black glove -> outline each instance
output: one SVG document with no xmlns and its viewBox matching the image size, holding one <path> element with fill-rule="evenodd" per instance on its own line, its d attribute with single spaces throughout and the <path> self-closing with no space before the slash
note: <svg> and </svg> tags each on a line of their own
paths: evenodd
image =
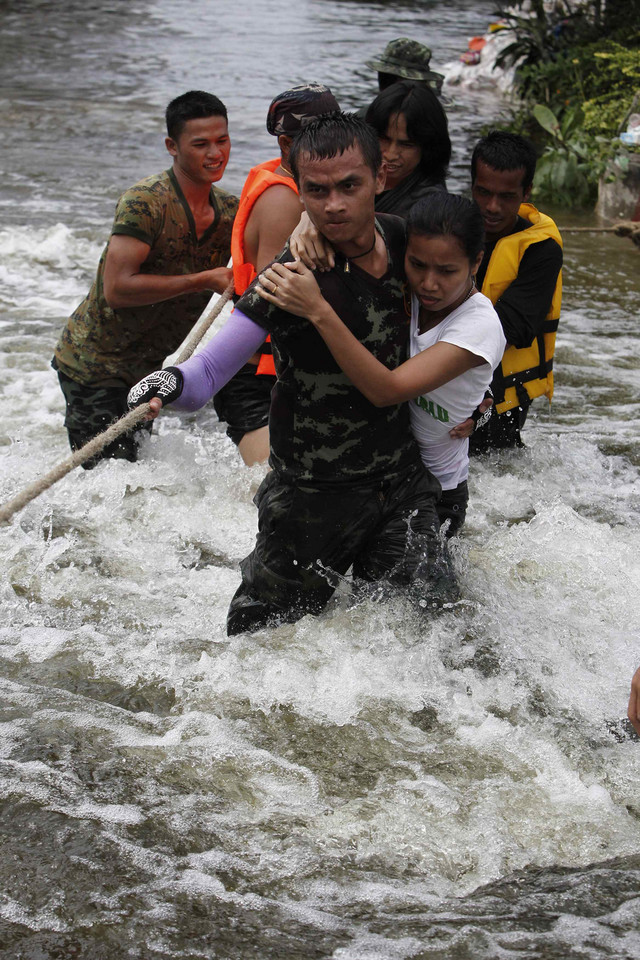
<svg viewBox="0 0 640 960">
<path fill-rule="evenodd" d="M 170 366 L 161 370 L 155 371 L 145 377 L 131 388 L 127 398 L 128 405 L 131 410 L 157 396 L 165 406 L 176 400 L 182 393 L 184 382 L 181 371 L 176 367 Z"/>
<path fill-rule="evenodd" d="M 482 414 L 480 411 L 478 406 L 471 415 L 471 418 L 474 422 L 474 432 L 486 425 L 489 421 L 492 415 L 493 403 Z M 490 386 L 485 392 L 484 399 L 493 398 L 493 394 Z"/>
</svg>

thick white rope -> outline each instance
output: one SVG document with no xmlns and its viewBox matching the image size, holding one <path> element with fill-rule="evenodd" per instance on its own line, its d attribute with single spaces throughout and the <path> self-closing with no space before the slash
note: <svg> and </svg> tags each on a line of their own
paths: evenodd
<svg viewBox="0 0 640 960">
<path fill-rule="evenodd" d="M 13 498 L 0 507 L 0 522 L 6 522 L 16 513 L 76 467 L 98 454 L 123 434 L 131 430 L 145 419 L 146 415 L 150 410 L 150 403 L 145 403 L 130 411 L 63 461 L 58 464 L 44 476 L 28 486 Z M 219 297 L 211 309 L 199 319 L 174 363 L 181 363 L 190 357 L 233 293 L 233 281 Z"/>
</svg>

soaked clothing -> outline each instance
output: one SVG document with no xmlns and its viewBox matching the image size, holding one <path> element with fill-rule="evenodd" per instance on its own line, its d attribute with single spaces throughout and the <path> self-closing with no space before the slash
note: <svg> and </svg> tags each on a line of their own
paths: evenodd
<svg viewBox="0 0 640 960">
<path fill-rule="evenodd" d="M 545 393 L 550 399 L 553 391 L 553 347 L 560 309 L 561 287 L 562 248 L 555 224 L 529 204 L 523 204 L 520 211 L 529 217 L 518 216 L 513 233 L 485 246 L 485 255 L 477 275 L 477 284 L 493 301 L 509 345 L 500 366 L 496 371 L 492 385 L 495 400 L 488 422 L 470 436 L 469 454 L 483 453 L 493 448 L 523 447 L 520 431 L 525 422 L 532 399 Z M 526 239 L 519 234 L 535 229 L 535 239 L 528 245 L 522 244 L 524 249 L 516 268 L 510 265 L 504 251 Z M 497 259 L 504 260 L 504 270 L 515 273 L 514 280 L 491 285 L 487 274 L 496 273 Z M 507 363 L 512 371 L 525 371 L 516 378 L 525 382 L 507 388 L 508 380 L 503 369 Z M 505 403 L 505 389 L 514 396 Z M 490 285 L 500 292 L 498 297 L 489 290 Z"/>
<path fill-rule="evenodd" d="M 467 479 L 469 470 L 468 438 L 455 438 L 450 435 L 451 427 L 466 420 L 483 398 L 504 352 L 506 341 L 498 316 L 490 301 L 480 293 L 476 293 L 460 305 L 441 321 L 424 332 L 420 332 L 420 302 L 412 295 L 412 314 L 409 347 L 410 356 L 414 357 L 438 343 L 445 342 L 466 350 L 475 356 L 484 359 L 484 363 L 470 368 L 451 380 L 410 401 L 409 408 L 412 428 L 420 448 L 423 461 L 439 480 L 444 491 L 454 490 Z"/>
<path fill-rule="evenodd" d="M 511 409 L 499 415 L 492 406 L 490 416 L 486 423 L 471 434 L 469 441 L 469 454 L 474 455 L 485 453 L 492 449 L 521 448 L 525 446 L 521 438 L 521 431 L 526 421 L 530 403 L 524 403 L 519 406 Z"/>
<path fill-rule="evenodd" d="M 465 479 L 452 490 L 443 490 L 437 505 L 437 512 L 441 530 L 446 538 L 450 538 L 459 532 L 464 525 L 469 498 L 468 483 Z"/>
<path fill-rule="evenodd" d="M 271 334 L 278 380 L 273 390 L 270 421 L 271 451 L 270 463 L 285 481 L 319 485 L 338 482 L 343 486 L 392 478 L 417 462 L 419 454 L 410 430 L 406 403 L 378 409 L 366 399 L 341 370 L 316 330 L 306 319 L 289 314 L 259 297 L 252 285 L 238 303 L 238 309 Z M 375 220 L 388 248 L 389 266 L 384 276 L 376 279 L 354 263 L 348 264 L 339 254 L 335 268 L 316 277 L 324 297 L 362 343 L 387 367 L 396 368 L 406 357 L 409 318 L 404 308 L 404 224 L 398 218 L 382 215 Z M 293 260 L 288 245 L 279 260 L 285 262 Z"/>
<path fill-rule="evenodd" d="M 255 548 L 242 564 L 242 582 L 231 603 L 227 625 L 229 634 L 295 620 L 307 613 L 318 613 L 326 605 L 339 579 L 353 565 L 355 576 L 363 581 L 386 580 L 409 587 L 425 599 L 441 563 L 436 504 L 440 484 L 423 468 L 410 428 L 406 403 L 377 409 L 348 381 L 315 329 L 306 319 L 294 316 L 261 299 L 252 286 L 238 302 L 241 322 L 254 324 L 271 333 L 278 380 L 272 392 L 270 426 L 272 471 L 258 490 L 259 528 Z M 381 216 L 376 222 L 388 248 L 388 270 L 378 279 L 340 257 L 334 269 L 316 278 L 326 299 L 370 351 L 389 367 L 396 367 L 406 356 L 409 320 L 404 306 L 404 224 L 395 217 Z M 199 380 L 218 374 L 223 381 L 228 364 L 206 358 L 181 365 L 187 397 L 197 397 Z M 284 263 L 292 259 L 288 247 L 279 259 Z M 214 352 L 215 338 L 203 351 Z"/>
<path fill-rule="evenodd" d="M 393 188 L 384 191 L 376 196 L 375 207 L 377 213 L 389 213 L 406 219 L 412 206 L 418 201 L 438 191 L 446 191 L 445 181 L 424 176 L 420 171 L 416 170 Z"/>
<path fill-rule="evenodd" d="M 227 424 L 226 434 L 237 446 L 246 433 L 268 426 L 272 387 L 276 378 L 268 375 L 256 375 L 256 364 L 246 363 L 214 397 L 214 406 L 219 419 Z"/>
<path fill-rule="evenodd" d="M 66 407 L 65 426 L 68 432 L 70 446 L 73 451 L 78 450 L 90 440 L 128 412 L 127 397 L 129 387 L 122 382 L 119 387 L 115 382 L 109 387 L 89 387 L 79 384 L 58 370 L 59 383 L 65 399 Z M 133 462 L 137 459 L 139 441 L 142 436 L 151 432 L 152 423 L 148 422 L 138 426 L 135 430 L 123 435 L 107 447 L 98 455 L 82 464 L 84 469 L 92 469 L 101 459 L 124 459 Z"/>
<path fill-rule="evenodd" d="M 103 278 L 107 247 L 101 257 L 95 281 L 88 295 L 69 318 L 55 349 L 56 368 L 79 384 L 108 387 L 123 382 L 130 387 L 153 370 L 161 367 L 165 357 L 177 348 L 206 307 L 211 295 L 208 291 L 186 294 L 154 304 L 111 310 L 104 297 Z M 230 255 L 232 225 L 238 205 L 238 199 L 215 186 L 211 187 L 211 202 L 215 212 L 214 222 L 198 240 L 192 213 L 173 172 L 170 168 L 163 173 L 146 178 L 125 192 L 118 200 L 112 234 L 131 236 L 149 245 L 150 251 L 140 270 L 145 273 L 169 276 L 189 274 L 227 265 Z"/>
<path fill-rule="evenodd" d="M 316 486 L 283 481 L 276 471 L 269 472 L 253 500 L 258 508 L 258 532 L 255 548 L 241 564 L 242 582 L 231 602 L 226 626 L 229 635 L 299 619 L 306 614 L 319 614 L 352 564 L 354 579 L 365 583 L 380 582 L 414 591 L 416 599 L 426 605 L 436 592 L 451 589 L 452 582 L 444 556 L 438 548 L 435 502 L 439 489 L 437 481 L 418 464 L 387 481 L 344 486 L 340 484 Z"/>
</svg>

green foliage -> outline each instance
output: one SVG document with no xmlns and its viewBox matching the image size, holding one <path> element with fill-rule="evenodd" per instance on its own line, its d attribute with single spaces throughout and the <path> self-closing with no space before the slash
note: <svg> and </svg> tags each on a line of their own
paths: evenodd
<svg viewBox="0 0 640 960">
<path fill-rule="evenodd" d="M 497 15 L 506 25 L 506 29 L 512 33 L 514 38 L 510 44 L 502 50 L 496 61 L 496 67 L 517 65 L 526 78 L 526 71 L 554 62 L 566 47 L 592 32 L 593 26 L 582 8 L 574 9 L 567 0 L 557 0 L 552 10 L 547 10 L 543 2 L 533 2 L 530 15 L 523 15 L 511 7 L 497 11 Z"/>
<path fill-rule="evenodd" d="M 534 184 L 534 197 L 538 199 L 560 205 L 575 207 L 584 207 L 594 202 L 596 196 L 598 179 L 605 169 L 606 158 L 593 152 L 592 145 L 582 129 L 582 114 L 578 107 L 567 111 L 560 121 L 546 105 L 536 104 L 533 109 L 534 117 L 551 138 L 538 162 Z"/>
<path fill-rule="evenodd" d="M 554 61 L 523 69 L 518 77 L 519 91 L 525 103 L 537 102 L 546 104 L 559 115 L 570 104 L 581 103 L 584 115 L 585 130 L 595 134 L 614 136 L 630 107 L 635 92 L 640 89 L 640 52 L 633 48 L 628 49 L 615 41 L 604 39 L 597 42 L 567 50 Z"/>
<path fill-rule="evenodd" d="M 630 107 L 633 97 L 640 88 L 640 50 L 629 49 L 614 41 L 605 39 L 572 52 L 569 65 L 579 82 L 570 91 L 573 97 L 580 96 L 583 102 L 585 130 L 595 134 L 615 136 Z"/>
<path fill-rule="evenodd" d="M 604 174 L 612 178 L 621 173 L 629 155 L 616 138 L 634 103 L 634 98 L 640 89 L 640 32 L 632 22 L 624 31 L 612 17 L 610 36 L 604 35 L 609 26 L 607 19 L 599 19 L 602 5 L 594 1 L 576 14 L 566 3 L 556 5 L 552 14 L 537 2 L 531 19 L 508 13 L 509 29 L 514 31 L 514 42 L 503 51 L 501 64 L 517 63 L 516 84 L 521 103 L 510 124 L 510 129 L 531 137 L 542 149 L 534 187 L 536 198 L 570 206 L 584 206 L 596 200 L 598 178 Z"/>
</svg>

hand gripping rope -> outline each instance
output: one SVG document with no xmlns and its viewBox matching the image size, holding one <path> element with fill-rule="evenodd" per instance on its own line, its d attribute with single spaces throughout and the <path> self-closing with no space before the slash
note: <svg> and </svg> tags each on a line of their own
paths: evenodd
<svg viewBox="0 0 640 960">
<path fill-rule="evenodd" d="M 148 402 L 130 411 L 63 461 L 58 464 L 43 477 L 29 485 L 11 500 L 0 506 L 0 522 L 6 522 L 16 513 L 72 470 L 99 453 L 123 434 L 131 430 L 145 419 L 146 415 L 151 409 Z M 181 363 L 190 357 L 209 328 L 232 296 L 234 287 L 232 282 L 219 297 L 210 311 L 206 311 L 194 327 L 175 363 Z"/>
</svg>

